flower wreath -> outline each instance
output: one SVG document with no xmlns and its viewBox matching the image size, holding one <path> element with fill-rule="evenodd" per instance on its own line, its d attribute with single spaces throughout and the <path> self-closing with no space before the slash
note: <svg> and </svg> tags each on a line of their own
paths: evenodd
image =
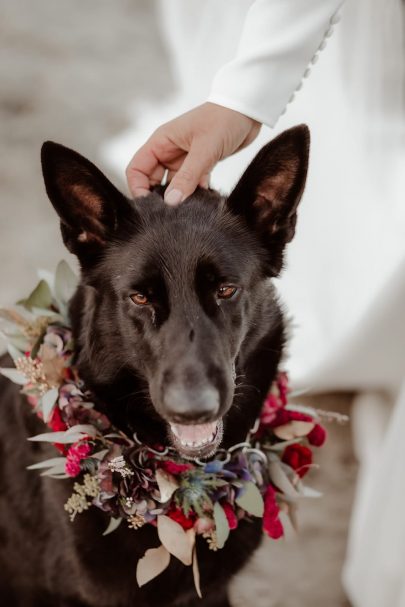
<svg viewBox="0 0 405 607">
<path fill-rule="evenodd" d="M 43 278 L 28 298 L 19 302 L 17 308 L 0 310 L 3 330 L 15 368 L 1 369 L 2 374 L 21 386 L 34 412 L 52 430 L 28 439 L 53 443 L 62 455 L 30 466 L 31 470 L 42 470 L 41 475 L 59 479 L 77 478 L 71 495 L 64 507 L 71 519 L 91 507 L 101 508 L 111 517 L 104 534 L 113 532 L 123 520 L 134 530 L 148 523 L 156 527 L 162 546 L 147 550 L 137 566 L 137 582 L 141 586 L 160 574 L 168 565 L 172 554 L 186 565 L 192 565 L 197 593 L 201 596 L 195 540 L 201 534 L 213 551 L 223 547 L 230 533 L 244 518 L 263 517 L 263 532 L 275 540 L 284 534 L 279 512 L 285 512 L 294 523 L 297 498 L 320 496 L 318 492 L 304 485 L 302 479 L 312 466 L 312 447 L 320 447 L 325 441 L 326 431 L 319 422 L 322 417 L 343 421 L 343 417 L 288 402 L 287 374 L 281 372 L 271 387 L 255 426 L 248 434 L 245 441 L 226 450 L 220 448 L 210 461 L 186 461 L 171 447 L 152 447 L 141 443 L 136 436 L 128 436 L 113 426 L 108 418 L 98 411 L 72 363 L 74 348 L 67 312 L 67 303 L 77 286 L 77 278 L 65 261 L 59 263 L 54 277 Z"/>
</svg>

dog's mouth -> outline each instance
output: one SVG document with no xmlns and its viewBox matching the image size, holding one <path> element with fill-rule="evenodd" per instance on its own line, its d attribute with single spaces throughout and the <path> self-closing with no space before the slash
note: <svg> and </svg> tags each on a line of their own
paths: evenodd
<svg viewBox="0 0 405 607">
<path fill-rule="evenodd" d="M 213 422 L 203 424 L 185 425 L 183 424 L 169 423 L 169 437 L 171 442 L 181 456 L 191 459 L 202 458 L 208 458 L 215 454 L 222 440 L 223 434 L 223 423 L 221 419 Z"/>
</svg>

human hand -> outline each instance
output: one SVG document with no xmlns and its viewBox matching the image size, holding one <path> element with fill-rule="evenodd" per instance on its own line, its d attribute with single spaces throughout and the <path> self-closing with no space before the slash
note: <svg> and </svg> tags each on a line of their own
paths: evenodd
<svg viewBox="0 0 405 607">
<path fill-rule="evenodd" d="M 165 202 L 170 205 L 177 205 L 194 192 L 197 186 L 208 187 L 210 172 L 218 161 L 231 155 L 251 143 L 259 133 L 261 124 L 243 114 L 216 104 L 207 102 L 160 126 L 136 153 L 127 167 L 126 174 L 130 191 L 134 197 L 147 195 L 153 185 L 160 184 L 167 168 L 170 183 L 165 192 Z"/>
</svg>

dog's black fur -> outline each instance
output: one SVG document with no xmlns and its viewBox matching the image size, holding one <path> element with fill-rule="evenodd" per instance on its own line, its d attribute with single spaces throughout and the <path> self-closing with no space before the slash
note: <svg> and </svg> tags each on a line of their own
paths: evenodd
<svg viewBox="0 0 405 607">
<path fill-rule="evenodd" d="M 270 279 L 281 271 L 284 247 L 294 234 L 297 207 L 305 184 L 309 144 L 308 128 L 302 126 L 286 131 L 259 152 L 228 199 L 200 188 L 176 209 L 164 204 L 160 187 L 146 197 L 128 201 L 87 159 L 57 144 L 45 143 L 42 152 L 43 173 L 48 194 L 61 220 L 62 235 L 67 248 L 78 256 L 82 271 L 80 285 L 69 306 L 77 350 L 77 362 L 82 378 L 95 394 L 97 407 L 107 412 L 116 425 L 130 433 L 135 431 L 145 442 L 166 443 L 168 421 L 194 423 L 224 417 L 224 446 L 242 441 L 253 424 L 268 389 L 277 372 L 285 339 L 283 317 Z M 168 570 L 139 590 L 135 578 L 136 564 L 147 548 L 159 545 L 155 528 L 147 525 L 135 532 L 122 526 L 111 535 L 102 537 L 108 519 L 97 509 L 81 514 L 72 525 L 62 507 L 72 490 L 69 482 L 46 479 L 26 470 L 26 466 L 53 453 L 25 440 L 43 429 L 13 385 L 2 378 L 0 442 L 0 597 L 3 605 L 27 607 L 107 607 L 180 606 L 225 607 L 228 603 L 226 588 L 231 576 L 241 568 L 261 541 L 261 521 L 241 522 L 221 551 L 211 552 L 204 541 L 197 541 L 203 600 L 196 598 L 191 571 L 173 557 Z M 217 290 L 225 283 L 239 287 L 233 299 L 220 299 Z M 137 305 L 129 298 L 135 291 L 148 295 L 147 305 Z M 219 396 L 215 404 L 203 397 L 208 388 Z M 190 404 L 179 408 L 178 402 Z M 237 375 L 234 383 L 233 364 Z"/>
</svg>

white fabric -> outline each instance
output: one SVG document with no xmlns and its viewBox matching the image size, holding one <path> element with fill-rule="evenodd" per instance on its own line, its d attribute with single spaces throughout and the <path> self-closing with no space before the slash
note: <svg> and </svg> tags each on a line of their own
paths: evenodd
<svg viewBox="0 0 405 607">
<path fill-rule="evenodd" d="M 398 395 L 405 376 L 405 155 L 403 13 L 402 0 L 348 0 L 342 10 L 342 20 L 324 51 L 315 55 L 309 76 L 273 132 L 265 127 L 252 146 L 220 164 L 213 172 L 211 185 L 228 192 L 257 150 L 278 132 L 301 121 L 310 125 L 312 140 L 309 179 L 300 210 L 297 234 L 288 251 L 287 268 L 277 285 L 295 322 L 290 348 L 289 370 L 295 386 L 319 389 L 387 390 Z M 154 108 L 134 108 L 134 114 L 142 117 L 143 129 L 135 128 L 108 145 L 103 152 L 121 173 L 134 152 L 160 123 L 207 99 L 216 72 L 210 99 L 261 118 L 271 125 L 300 81 L 315 48 L 324 46 L 323 37 L 339 2 L 285 0 L 251 2 L 244 0 L 163 0 L 161 10 L 179 87 L 179 96 Z M 401 434 L 405 419 L 405 387 L 398 399 L 385 438 L 364 451 L 364 463 L 352 527 L 349 554 L 345 569 L 345 582 L 354 607 L 405 607 L 405 576 L 401 575 L 405 556 L 405 476 L 400 468 L 405 459 L 405 443 Z M 365 435 L 374 436 L 376 407 L 370 407 L 370 414 L 363 417 Z M 313 21 L 307 20 L 299 5 L 309 6 Z M 371 462 L 369 454 L 375 453 L 378 468 Z M 302 18 L 307 27 L 294 27 Z"/>
</svg>

